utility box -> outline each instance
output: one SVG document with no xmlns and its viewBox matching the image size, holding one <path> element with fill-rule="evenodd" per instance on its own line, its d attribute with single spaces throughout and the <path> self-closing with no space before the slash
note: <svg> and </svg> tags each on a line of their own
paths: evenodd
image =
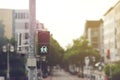
<svg viewBox="0 0 120 80">
<path fill-rule="evenodd" d="M 27 60 L 27 64 L 29 68 L 33 68 L 36 67 L 37 63 L 36 62 L 36 58 L 28 58 Z"/>
<path fill-rule="evenodd" d="M 0 76 L 0 80 L 5 80 L 5 77 L 4 76 Z"/>
</svg>

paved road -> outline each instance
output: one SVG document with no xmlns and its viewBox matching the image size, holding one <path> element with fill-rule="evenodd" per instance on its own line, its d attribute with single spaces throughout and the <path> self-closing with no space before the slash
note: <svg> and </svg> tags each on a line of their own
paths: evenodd
<svg viewBox="0 0 120 80">
<path fill-rule="evenodd" d="M 87 79 L 80 78 L 76 76 L 70 74 L 62 70 L 54 70 L 53 73 L 53 75 L 47 78 L 43 79 L 44 80 L 85 80 Z"/>
</svg>

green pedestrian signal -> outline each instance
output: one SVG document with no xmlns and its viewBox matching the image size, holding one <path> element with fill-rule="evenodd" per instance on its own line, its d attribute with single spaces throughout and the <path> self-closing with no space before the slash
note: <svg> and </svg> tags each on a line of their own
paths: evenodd
<svg viewBox="0 0 120 80">
<path fill-rule="evenodd" d="M 42 46 L 40 49 L 41 53 L 48 53 L 48 49 L 47 46 Z"/>
</svg>

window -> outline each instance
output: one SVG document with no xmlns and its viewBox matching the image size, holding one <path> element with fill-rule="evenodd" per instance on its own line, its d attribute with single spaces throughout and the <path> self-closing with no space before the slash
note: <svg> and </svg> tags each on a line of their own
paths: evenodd
<svg viewBox="0 0 120 80">
<path fill-rule="evenodd" d="M 16 12 L 15 17 L 17 20 L 17 16 L 18 16 Z"/>
<path fill-rule="evenodd" d="M 93 31 L 92 33 L 92 37 L 97 37 L 99 35 L 98 31 Z"/>
<path fill-rule="evenodd" d="M 20 13 L 18 13 L 18 19 L 20 19 Z"/>
<path fill-rule="evenodd" d="M 27 12 L 25 15 L 26 20 L 27 19 L 29 18 L 29 14 Z"/>
<path fill-rule="evenodd" d="M 25 14 L 21 13 L 21 19 L 24 19 L 24 15 Z"/>
<path fill-rule="evenodd" d="M 19 46 L 18 51 L 22 51 L 21 46 L 20 48 Z"/>
<path fill-rule="evenodd" d="M 21 45 L 22 34 L 20 32 L 19 37 L 19 45 Z"/>
<path fill-rule="evenodd" d="M 25 33 L 25 39 L 28 39 L 29 38 L 29 34 L 27 33 Z"/>
<path fill-rule="evenodd" d="M 28 25 L 29 26 L 27 22 L 25 24 L 25 29 L 28 29 Z"/>
<path fill-rule="evenodd" d="M 36 29 L 39 29 L 39 24 L 37 22 L 36 27 Z"/>
<path fill-rule="evenodd" d="M 23 17 L 25 20 L 25 13 L 23 13 Z"/>
</svg>

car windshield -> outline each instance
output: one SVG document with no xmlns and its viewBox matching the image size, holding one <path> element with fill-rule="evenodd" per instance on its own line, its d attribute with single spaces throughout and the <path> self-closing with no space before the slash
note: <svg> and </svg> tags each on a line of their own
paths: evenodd
<svg viewBox="0 0 120 80">
<path fill-rule="evenodd" d="M 120 22 L 120 0 L 0 0 L 0 80 L 120 80 Z"/>
</svg>

